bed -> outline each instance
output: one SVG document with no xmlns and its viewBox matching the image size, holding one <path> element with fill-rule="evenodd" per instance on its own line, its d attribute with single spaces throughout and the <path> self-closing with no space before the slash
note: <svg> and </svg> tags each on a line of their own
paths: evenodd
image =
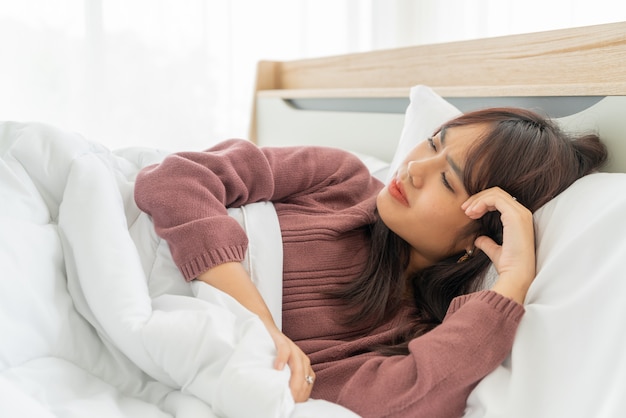
<svg viewBox="0 0 626 418">
<path fill-rule="evenodd" d="M 626 411 L 626 348 L 624 258 L 626 251 L 626 88 L 626 22 L 572 29 L 294 61 L 259 63 L 249 138 L 261 145 L 323 144 L 343 148 L 358 154 L 383 181 L 396 165 L 398 156 L 448 118 L 468 109 L 503 104 L 542 109 L 570 131 L 597 130 L 607 144 L 611 157 L 603 172 L 586 176 L 536 212 L 538 276 L 528 294 L 525 314 L 509 358 L 476 387 L 468 401 L 465 417 L 616 417 Z M 132 200 L 133 181 L 140 168 L 163 159 L 165 151 L 143 148 L 110 150 L 79 135 L 40 123 L 6 122 L 0 123 L 0 269 L 2 276 L 0 292 L 0 409 L 3 417 L 73 417 L 99 415 L 114 417 L 356 417 L 350 410 L 318 399 L 295 405 L 288 392 L 288 371 L 272 370 L 272 344 L 260 321 L 224 294 L 201 283 L 185 284 L 172 262 L 167 245 L 154 234 L 149 217 L 139 211 Z M 268 278 L 280 276 L 282 262 L 277 221 L 271 204 L 255 204 L 230 211 L 249 234 L 251 243 L 245 264 L 279 323 L 281 284 Z"/>
</svg>

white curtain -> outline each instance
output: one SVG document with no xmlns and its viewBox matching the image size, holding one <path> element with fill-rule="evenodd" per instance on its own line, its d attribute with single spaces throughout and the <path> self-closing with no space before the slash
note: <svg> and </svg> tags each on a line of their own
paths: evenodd
<svg viewBox="0 0 626 418">
<path fill-rule="evenodd" d="M 378 48 L 398 47 L 426 43 L 437 43 L 559 29 L 622 21 L 626 21 L 626 2 L 614 0 L 373 0 L 375 9 L 373 25 L 376 35 L 373 47 Z"/>
<path fill-rule="evenodd" d="M 173 150 L 204 148 L 227 137 L 247 137 L 256 62 L 261 59 L 290 59 L 347 53 L 415 44 L 447 41 L 625 20 L 624 7 L 613 0 L 578 1 L 437 0 L 20 0 L 0 0 L 0 120 L 40 121 L 78 132 L 113 148 L 131 145 L 142 145 Z"/>
<path fill-rule="evenodd" d="M 40 120 L 75 131 L 115 148 L 127 145 L 142 145 L 170 149 L 200 149 L 226 137 L 245 137 L 247 133 L 256 63 L 260 59 L 287 59 L 368 49 L 369 28 L 368 3 L 345 0 L 50 0 L 0 0 L 0 120 Z"/>
</svg>

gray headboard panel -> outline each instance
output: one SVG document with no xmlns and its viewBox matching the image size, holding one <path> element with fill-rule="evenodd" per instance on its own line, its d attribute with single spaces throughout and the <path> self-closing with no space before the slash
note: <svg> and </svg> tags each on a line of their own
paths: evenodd
<svg viewBox="0 0 626 418">
<path fill-rule="evenodd" d="M 394 98 L 305 99 L 287 100 L 273 97 L 258 99 L 257 110 L 259 115 L 257 140 L 260 145 L 280 145 L 315 144 L 341 147 L 356 152 L 371 155 L 390 162 L 400 136 L 408 99 Z M 626 172 L 626 96 L 559 96 L 545 97 L 447 98 L 462 111 L 491 106 L 516 106 L 530 108 L 555 118 L 567 131 L 598 133 L 609 148 L 610 156 L 609 162 L 603 171 L 614 172 Z"/>
</svg>

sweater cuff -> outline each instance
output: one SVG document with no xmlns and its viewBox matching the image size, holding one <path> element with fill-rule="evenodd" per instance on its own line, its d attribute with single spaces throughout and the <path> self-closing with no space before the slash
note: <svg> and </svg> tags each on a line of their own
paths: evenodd
<svg viewBox="0 0 626 418">
<path fill-rule="evenodd" d="M 178 265 L 179 269 L 187 282 L 193 280 L 206 271 L 218 265 L 228 262 L 240 262 L 244 260 L 246 251 L 246 246 L 233 246 L 214 250 L 200 254 L 189 261 Z"/>
<path fill-rule="evenodd" d="M 448 309 L 447 315 L 453 314 L 455 312 L 467 303 L 484 303 L 491 306 L 494 310 L 515 321 L 518 322 L 525 313 L 525 308 L 520 304 L 498 293 L 491 290 L 485 290 L 459 296 L 453 299 Z"/>
</svg>

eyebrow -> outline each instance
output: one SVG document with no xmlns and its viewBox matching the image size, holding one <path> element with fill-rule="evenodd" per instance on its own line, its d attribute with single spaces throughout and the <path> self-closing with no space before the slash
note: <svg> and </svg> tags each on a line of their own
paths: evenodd
<svg viewBox="0 0 626 418">
<path fill-rule="evenodd" d="M 451 166 L 453 170 L 462 181 L 464 177 L 462 168 L 449 156 L 446 156 L 447 161 L 450 166 Z M 445 147 L 445 138 L 447 130 L 447 128 L 446 127 L 442 127 L 439 133 L 440 137 L 440 143 L 442 147 Z"/>
</svg>

